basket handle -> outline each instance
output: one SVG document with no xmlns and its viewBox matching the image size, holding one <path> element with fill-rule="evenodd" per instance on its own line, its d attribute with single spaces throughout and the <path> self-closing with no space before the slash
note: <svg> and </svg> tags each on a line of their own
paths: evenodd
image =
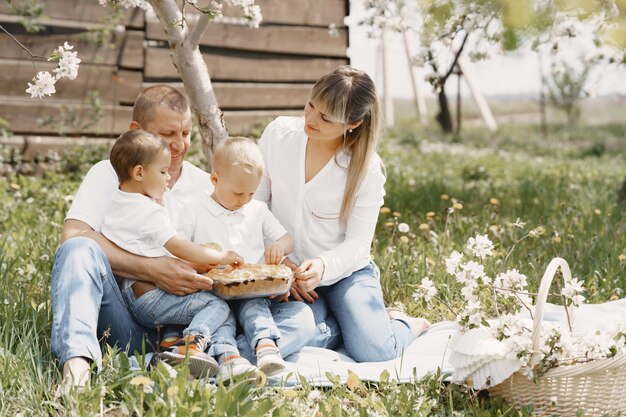
<svg viewBox="0 0 626 417">
<path fill-rule="evenodd" d="M 549 264 L 541 280 L 537 297 L 533 321 L 532 340 L 532 358 L 531 363 L 534 365 L 538 363 L 540 338 L 540 329 L 543 318 L 547 298 L 552 281 L 559 267 L 561 268 L 565 283 L 571 282 L 571 273 L 568 263 L 563 259 L 556 256 Z M 574 326 L 573 306 L 571 305 L 565 307 L 572 327 Z"/>
</svg>

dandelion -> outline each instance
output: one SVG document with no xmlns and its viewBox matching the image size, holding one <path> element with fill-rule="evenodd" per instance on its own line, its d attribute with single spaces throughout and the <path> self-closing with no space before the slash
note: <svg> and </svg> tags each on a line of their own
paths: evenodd
<svg viewBox="0 0 626 417">
<path fill-rule="evenodd" d="M 561 237 L 558 235 L 557 235 L 552 238 L 552 242 L 557 243 L 561 243 Z"/>
<path fill-rule="evenodd" d="M 625 260 L 626 262 L 626 254 L 622 254 L 618 256 L 618 259 L 622 264 Z"/>
<path fill-rule="evenodd" d="M 395 225 L 396 224 L 392 221 L 387 221 L 389 222 L 385 222 L 384 225 L 386 227 L 394 227 Z"/>
<path fill-rule="evenodd" d="M 428 224 L 424 223 L 423 223 L 419 225 L 418 228 L 421 231 L 428 231 L 430 227 Z"/>
<path fill-rule="evenodd" d="M 382 214 L 386 214 L 391 212 L 391 211 L 389 207 L 381 207 L 380 209 L 380 213 Z"/>
<path fill-rule="evenodd" d="M 400 242 L 404 244 L 408 243 L 409 242 L 409 238 L 406 236 L 404 235 L 400 237 Z"/>
<path fill-rule="evenodd" d="M 496 206 L 500 204 L 498 199 L 494 198 L 491 198 L 490 201 L 489 201 L 491 205 Z"/>
<path fill-rule="evenodd" d="M 145 393 L 149 394 L 153 392 L 154 381 L 152 381 L 149 377 L 141 375 L 137 375 L 139 376 L 136 376 L 130 380 L 130 385 L 139 387 L 139 386 L 143 388 L 144 393 Z"/>
<path fill-rule="evenodd" d="M 409 225 L 406 223 L 402 223 L 398 224 L 398 231 L 402 233 L 408 233 L 410 229 Z"/>
<path fill-rule="evenodd" d="M 426 215 L 427 219 L 431 219 L 435 217 L 435 213 L 431 211 L 429 212 L 427 212 Z"/>
<path fill-rule="evenodd" d="M 461 203 L 455 202 L 452 206 L 452 208 L 456 210 L 460 210 L 463 209 L 463 205 Z"/>
<path fill-rule="evenodd" d="M 450 199 L 450 196 L 446 194 L 442 194 L 440 197 L 441 200 L 446 201 Z"/>
<path fill-rule="evenodd" d="M 476 238 L 469 238 L 466 247 L 469 250 L 477 257 L 484 260 L 488 256 L 492 255 L 492 250 L 494 246 L 492 242 L 487 235 L 476 235 Z"/>
<path fill-rule="evenodd" d="M 401 217 L 401 213 L 396 211 L 395 211 L 392 213 L 394 217 Z"/>
<path fill-rule="evenodd" d="M 602 211 L 601 210 L 596 208 L 595 210 L 594 208 L 594 213 L 597 215 L 601 215 L 602 213 Z"/>
</svg>

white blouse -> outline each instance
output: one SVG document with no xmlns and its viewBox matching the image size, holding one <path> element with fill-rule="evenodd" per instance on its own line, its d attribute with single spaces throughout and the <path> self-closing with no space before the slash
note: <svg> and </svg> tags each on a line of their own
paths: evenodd
<svg viewBox="0 0 626 417">
<path fill-rule="evenodd" d="M 319 257 L 324 261 L 325 271 L 320 285 L 330 285 L 364 267 L 371 261 L 370 250 L 380 208 L 383 203 L 385 179 L 379 157 L 372 158 L 357 194 L 354 207 L 348 217 L 346 226 L 340 225 L 339 215 L 345 187 L 349 156 L 342 153 L 331 159 L 314 178 L 305 183 L 305 157 L 308 138 L 304 132 L 304 118 L 279 117 L 268 125 L 259 142 L 266 168 L 255 198 L 268 203 L 272 212 L 295 240 L 295 248 L 289 258 L 298 265 L 306 259 Z"/>
</svg>

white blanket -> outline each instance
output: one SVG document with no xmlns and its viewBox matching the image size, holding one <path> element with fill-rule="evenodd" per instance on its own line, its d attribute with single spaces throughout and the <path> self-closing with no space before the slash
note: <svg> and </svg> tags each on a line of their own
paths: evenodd
<svg viewBox="0 0 626 417">
<path fill-rule="evenodd" d="M 286 358 L 287 367 L 284 372 L 271 378 L 271 383 L 290 385 L 300 385 L 299 377 L 304 377 L 310 384 L 323 386 L 332 384 L 325 374 L 329 373 L 335 377 L 339 377 L 342 384 L 347 381 L 349 369 L 361 379 L 369 381 L 378 381 L 382 372 L 387 370 L 391 379 L 401 382 L 411 382 L 439 369 L 444 373 L 452 373 L 453 369 L 448 360 L 450 352 L 449 347 L 450 340 L 459 327 L 453 322 L 441 322 L 433 324 L 429 330 L 414 341 L 399 359 L 383 362 L 357 363 L 343 353 L 319 348 L 306 347 L 299 352 Z M 613 329 L 618 320 L 626 319 L 626 299 L 601 304 L 583 305 L 574 311 L 575 325 L 577 330 L 597 329 L 608 330 Z M 565 321 L 566 317 L 563 306 L 548 304 L 544 312 L 544 321 Z"/>
</svg>

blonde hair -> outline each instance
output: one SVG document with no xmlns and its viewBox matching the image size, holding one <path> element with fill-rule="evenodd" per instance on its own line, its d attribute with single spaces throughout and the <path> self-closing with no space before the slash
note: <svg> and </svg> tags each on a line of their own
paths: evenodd
<svg viewBox="0 0 626 417">
<path fill-rule="evenodd" d="M 133 108 L 133 121 L 137 122 L 140 126 L 144 127 L 149 123 L 153 121 L 155 108 L 162 106 L 172 111 L 182 114 L 190 110 L 189 103 L 186 97 L 176 89 L 168 85 L 162 84 L 158 84 L 146 88 L 136 98 Z"/>
<path fill-rule="evenodd" d="M 340 223 L 345 224 L 354 205 L 359 188 L 372 158 L 376 156 L 376 151 L 378 144 L 381 116 L 380 106 L 374 84 L 370 77 L 365 72 L 346 65 L 338 68 L 320 78 L 313 87 L 310 97 L 311 102 L 333 120 L 344 124 L 344 139 L 343 146 L 339 149 L 344 151 L 351 157 L 347 170 L 347 178 L 340 213 Z M 348 126 L 361 121 L 360 125 L 352 129 Z"/>
<path fill-rule="evenodd" d="M 217 144 L 214 152 L 213 169 L 218 174 L 225 172 L 235 167 L 240 169 L 249 174 L 253 174 L 259 177 L 262 176 L 264 168 L 264 162 L 260 151 L 256 143 L 250 139 L 243 137 L 231 137 Z"/>
<path fill-rule="evenodd" d="M 120 184 L 131 179 L 131 173 L 134 167 L 138 165 L 146 166 L 153 162 L 160 152 L 170 152 L 167 142 L 159 136 L 144 130 L 138 129 L 134 129 L 121 134 L 114 144 L 110 154 L 110 161 L 118 177 Z"/>
</svg>

